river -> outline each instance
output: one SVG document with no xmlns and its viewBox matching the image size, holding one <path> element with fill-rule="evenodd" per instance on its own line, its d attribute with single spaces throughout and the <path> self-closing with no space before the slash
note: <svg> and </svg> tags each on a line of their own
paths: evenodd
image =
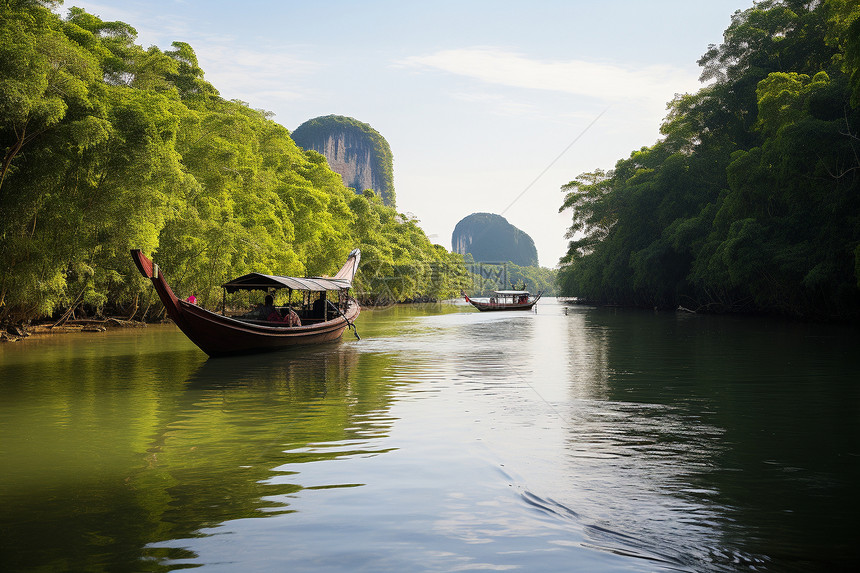
<svg viewBox="0 0 860 573">
<path fill-rule="evenodd" d="M 75 335 L 42 336 L 0 347 L 0 571 L 164 571 L 198 567 L 205 571 L 419 572 L 424 571 L 691 571 L 848 571 L 860 561 L 860 351 L 857 328 L 759 319 L 564 306 L 551 299 L 539 302 L 536 312 L 479 313 L 461 304 L 413 305 L 363 312 L 357 322 L 360 341 L 347 332 L 341 343 L 264 355 L 209 360 L 172 325 Z"/>
</svg>

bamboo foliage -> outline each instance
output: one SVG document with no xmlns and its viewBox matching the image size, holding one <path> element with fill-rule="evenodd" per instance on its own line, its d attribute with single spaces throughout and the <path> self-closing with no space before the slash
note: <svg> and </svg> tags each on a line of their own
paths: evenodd
<svg viewBox="0 0 860 573">
<path fill-rule="evenodd" d="M 318 153 L 298 148 L 287 130 L 244 102 L 224 100 L 205 78 L 190 44 L 175 42 L 168 51 L 136 45 L 136 30 L 124 22 L 106 22 L 78 8 L 70 9 L 65 19 L 51 12 L 54 1 L 0 2 L 0 248 L 0 323 L 63 315 L 76 308 L 125 314 L 147 308 L 152 293 L 132 264 L 128 250 L 137 247 L 156 257 L 180 296 L 195 294 L 203 305 L 215 308 L 220 302 L 219 284 L 248 271 L 293 275 L 321 275 L 337 271 L 351 248 L 360 247 L 372 272 L 360 287 L 372 290 L 382 275 L 404 265 L 428 267 L 437 262 L 462 265 L 463 260 L 432 244 L 415 220 L 404 217 L 369 192 L 357 194 L 347 188 Z M 397 296 L 451 296 L 459 288 L 421 273 L 409 277 Z"/>
</svg>

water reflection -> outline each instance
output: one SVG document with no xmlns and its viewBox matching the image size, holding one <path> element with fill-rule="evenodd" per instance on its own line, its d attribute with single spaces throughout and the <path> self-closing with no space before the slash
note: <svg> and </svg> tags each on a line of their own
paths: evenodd
<svg viewBox="0 0 860 573">
<path fill-rule="evenodd" d="M 163 559 L 191 558 L 194 554 L 179 547 L 143 549 L 155 540 L 197 537 L 199 531 L 227 520 L 291 511 L 284 497 L 302 488 L 272 480 L 286 461 L 310 462 L 369 452 L 362 444 L 386 433 L 391 423 L 371 414 L 385 409 L 391 395 L 378 374 L 385 360 L 368 364 L 346 344 L 259 356 L 207 361 L 194 350 L 164 352 L 160 344 L 153 354 L 138 346 L 133 354 L 102 347 L 102 355 L 75 357 L 56 350 L 51 361 L 11 360 L 2 367 L 4 400 L 0 422 L 4 467 L 0 481 L 4 545 L 16 550 L 2 552 L 1 570 L 53 569 L 146 570 L 164 568 Z M 336 449 L 319 444 L 339 444 Z"/>
<path fill-rule="evenodd" d="M 597 401 L 575 401 L 569 442 L 575 462 L 570 476 L 578 483 L 591 483 L 586 500 L 578 500 L 579 508 L 591 505 L 602 520 L 635 532 L 649 544 L 668 547 L 697 569 L 724 570 L 765 567 L 772 570 L 836 570 L 851 561 L 850 540 L 857 530 L 842 519 L 858 507 L 852 483 L 860 475 L 857 450 L 858 389 L 850 373 L 858 371 L 858 357 L 849 350 L 858 340 L 852 329 L 717 317 L 662 315 L 643 321 L 636 313 L 590 309 L 581 311 L 584 323 L 571 329 L 572 366 L 581 360 L 576 345 L 588 348 L 587 356 L 604 356 L 602 365 L 588 364 L 587 371 L 605 373 L 591 394 Z M 572 368 L 571 396 L 588 396 L 591 383 L 575 374 L 582 369 Z"/>
<path fill-rule="evenodd" d="M 720 536 L 717 510 L 697 497 L 687 495 L 691 490 L 705 496 L 707 491 L 696 485 L 701 475 L 711 470 L 711 457 L 720 451 L 722 430 L 659 400 L 627 401 L 617 383 L 627 372 L 627 367 L 618 363 L 617 330 L 592 309 L 570 310 L 556 333 L 558 363 L 563 370 L 557 377 L 566 381 L 567 397 L 561 397 L 554 407 L 562 418 L 565 427 L 563 469 L 564 481 L 553 494 L 557 502 L 579 509 L 593 527 L 594 543 L 610 551 L 655 552 L 667 562 L 698 569 L 713 559 L 707 554 Z"/>
<path fill-rule="evenodd" d="M 317 349 L 306 349 L 267 355 L 206 361 L 189 379 L 175 419 L 154 440 L 159 462 L 146 468 L 139 477 L 151 480 L 154 471 L 159 479 L 177 482 L 165 490 L 170 500 L 160 521 L 185 525 L 189 529 L 167 532 L 166 539 L 193 537 L 197 531 L 231 520 L 292 512 L 290 496 L 304 489 L 313 489 L 321 484 L 303 485 L 275 478 L 295 473 L 290 464 L 308 464 L 351 456 L 384 453 L 369 442 L 386 434 L 391 423 L 372 414 L 386 409 L 390 396 L 385 387 L 378 385 L 380 363 L 369 365 L 348 345 L 335 345 Z M 157 544 L 151 546 L 153 555 L 165 555 Z"/>
<path fill-rule="evenodd" d="M 477 313 L 465 306 L 399 307 L 361 314 L 362 340 L 268 355 L 207 360 L 174 329 L 101 338 L 102 344 L 46 343 L 38 354 L 4 350 L 0 364 L 0 454 L 5 463 L 0 478 L 0 524 L 4 531 L 0 570 L 166 570 L 198 566 L 220 570 L 375 571 L 525 570 L 652 571 L 839 570 L 857 558 L 855 482 L 860 478 L 856 333 L 836 328 L 683 315 L 561 307 L 542 299 L 538 313 Z"/>
</svg>

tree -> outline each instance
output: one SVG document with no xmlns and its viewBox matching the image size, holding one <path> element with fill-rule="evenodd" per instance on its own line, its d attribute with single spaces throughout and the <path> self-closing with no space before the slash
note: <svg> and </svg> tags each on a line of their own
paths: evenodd
<svg viewBox="0 0 860 573">
<path fill-rule="evenodd" d="M 59 124 L 65 117 L 70 106 L 89 107 L 89 89 L 99 73 L 96 58 L 65 36 L 59 29 L 55 16 L 39 2 L 6 2 L 0 22 L 0 134 L 3 157 L 0 167 L 0 218 L 4 213 L 4 197 L 3 184 L 16 159 L 24 148 L 49 129 Z"/>
<path fill-rule="evenodd" d="M 399 214 L 369 191 L 356 196 L 318 153 L 299 149 L 286 129 L 271 120 L 271 115 L 239 101 L 225 101 L 205 78 L 191 45 L 176 41 L 167 52 L 135 45 L 135 28 L 122 22 L 106 22 L 75 7 L 64 20 L 47 9 L 53 2 L 0 0 L 0 134 L 3 150 L 0 203 L 0 322 L 29 320 L 52 315 L 73 316 L 77 308 L 98 313 L 122 309 L 127 317 L 139 311 L 141 297 L 152 302 L 152 291 L 132 265 L 128 251 L 136 247 L 155 254 L 180 295 L 196 293 L 201 304 L 212 307 L 220 303 L 220 284 L 248 271 L 293 275 L 324 275 L 337 271 L 351 248 L 359 246 L 366 256 L 359 282 L 397 300 L 450 293 L 464 272 L 461 260 L 431 243 L 414 218 Z M 438 264 L 457 267 L 452 280 L 438 278 Z M 404 279 L 392 291 L 391 277 Z"/>
<path fill-rule="evenodd" d="M 860 223 L 858 137 L 860 118 L 855 96 L 858 34 L 853 35 L 860 11 L 855 3 L 836 0 L 815 3 L 770 0 L 735 14 L 720 46 L 711 46 L 701 61 L 703 78 L 717 81 L 697 93 L 678 96 L 670 105 L 670 113 L 660 129 L 665 138 L 617 163 L 613 171 L 584 174 L 563 188 L 567 193 L 562 209 L 573 209 L 569 250 L 558 278 L 564 292 L 601 302 L 670 307 L 680 304 L 708 310 L 773 312 L 795 316 L 835 318 L 860 316 L 857 287 L 860 270 Z"/>
</svg>

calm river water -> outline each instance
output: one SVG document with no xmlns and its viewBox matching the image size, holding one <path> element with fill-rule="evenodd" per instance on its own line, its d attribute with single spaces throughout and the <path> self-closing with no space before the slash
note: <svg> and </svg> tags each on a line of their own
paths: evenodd
<svg viewBox="0 0 860 573">
<path fill-rule="evenodd" d="M 358 320 L 360 342 L 347 332 L 340 344 L 267 355 L 209 360 L 171 325 L 105 333 L 42 337 L 0 347 L 0 571 L 165 571 L 198 566 L 207 571 L 278 571 L 409 572 L 432 571 L 849 571 L 860 561 L 860 338 L 856 329 L 763 320 L 561 306 L 552 299 L 539 303 L 537 312 L 480 313 L 458 303 L 365 311 Z"/>
</svg>

